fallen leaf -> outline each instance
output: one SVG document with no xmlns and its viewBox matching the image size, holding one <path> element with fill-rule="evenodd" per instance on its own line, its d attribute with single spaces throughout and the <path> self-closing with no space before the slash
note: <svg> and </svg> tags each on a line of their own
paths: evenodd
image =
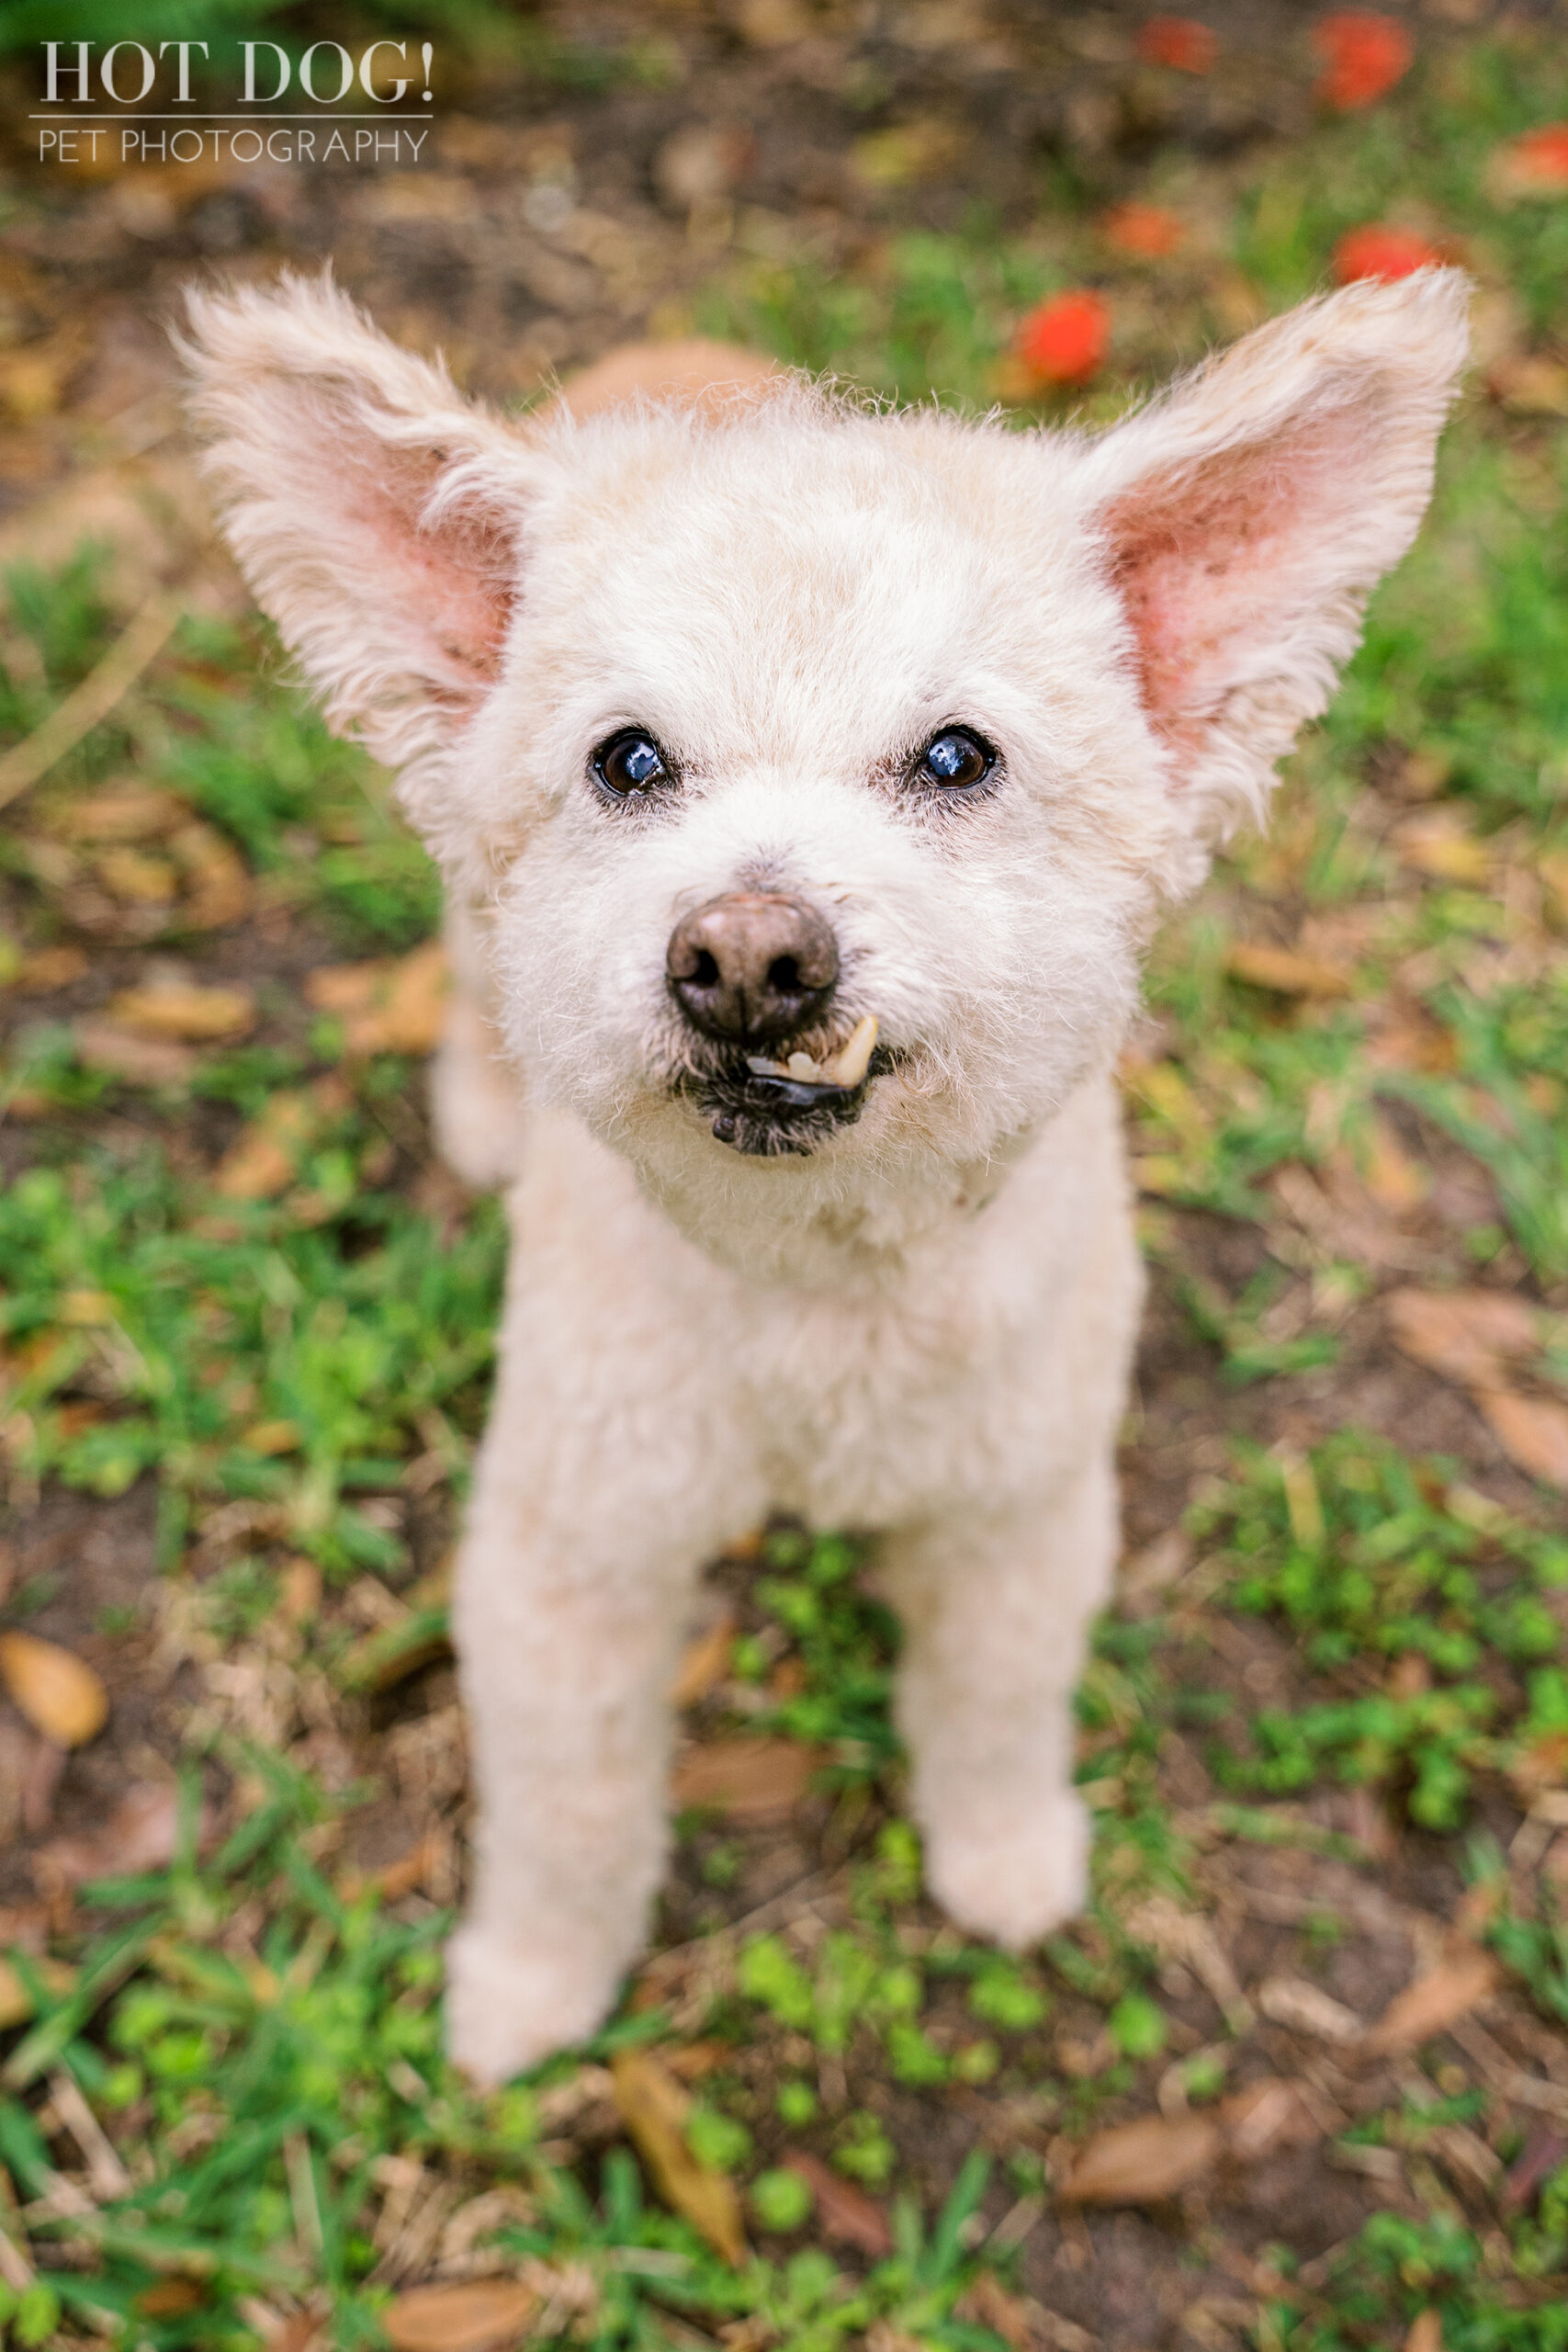
<svg viewBox="0 0 1568 2352">
<path fill-rule="evenodd" d="M 188 1081 L 197 1067 L 197 1057 L 191 1047 L 175 1042 L 150 1037 L 129 1030 L 110 1020 L 90 1017 L 76 1021 L 73 1033 L 77 1056 L 84 1067 L 142 1086 L 181 1085 Z"/>
<path fill-rule="evenodd" d="M 95 873 L 113 898 L 132 905 L 167 906 L 178 896 L 179 881 L 177 871 L 168 859 L 124 843 L 103 851 L 93 862 Z"/>
<path fill-rule="evenodd" d="M 695 1745 L 680 1756 L 673 1773 L 671 1794 L 676 1809 L 694 1806 L 712 1808 L 736 1819 L 762 1819 L 787 1814 L 805 1793 L 811 1777 L 823 1761 L 818 1750 L 787 1739 L 741 1738 Z"/>
<path fill-rule="evenodd" d="M 1363 2024 L 1358 2014 L 1306 1980 L 1283 1976 L 1269 1979 L 1257 1990 L 1256 2004 L 1262 2016 L 1288 2030 L 1334 2043 L 1348 2043 L 1362 2039 Z"/>
<path fill-rule="evenodd" d="M 415 2288 L 400 2295 L 378 2314 L 393 2352 L 484 2352 L 484 2347 L 502 2345 L 520 2334 L 539 2301 L 534 2290 L 520 2281 L 494 2278 Z"/>
<path fill-rule="evenodd" d="M 209 824 L 195 822 L 182 828 L 169 840 L 168 847 L 184 872 L 189 895 L 178 919 L 183 929 L 215 930 L 240 921 L 249 912 L 253 896 L 252 879 L 236 848 L 225 836 Z"/>
<path fill-rule="evenodd" d="M 299 1423 L 288 1419 L 275 1419 L 252 1424 L 241 1435 L 239 1442 L 251 1452 L 267 1457 L 282 1456 L 299 1450 L 304 1441 Z"/>
<path fill-rule="evenodd" d="M 1298 2083 L 1282 2077 L 1263 2077 L 1223 2102 L 1218 2110 L 1232 2156 L 1243 2163 L 1253 2163 L 1280 2148 L 1311 2145 L 1325 2135 Z"/>
<path fill-rule="evenodd" d="M 306 2311 L 293 2314 L 266 2339 L 265 2352 L 318 2352 L 325 2338 L 326 2320 L 320 2315 Z"/>
<path fill-rule="evenodd" d="M 1338 998 L 1348 993 L 1349 978 L 1342 968 L 1323 959 L 1262 942 L 1235 942 L 1227 949 L 1226 968 L 1235 976 L 1253 985 L 1284 994 Z"/>
<path fill-rule="evenodd" d="M 180 2317 L 204 2307 L 209 2300 L 209 2289 L 195 2278 L 174 2277 L 158 2280 L 137 2293 L 133 2299 L 132 2307 L 138 2316 L 155 2319 Z"/>
<path fill-rule="evenodd" d="M 1493 860 L 1490 846 L 1469 832 L 1457 810 L 1445 806 L 1422 811 L 1401 824 L 1393 839 L 1402 864 L 1434 879 L 1463 885 L 1483 884 L 1490 876 Z"/>
<path fill-rule="evenodd" d="M 1175 2118 L 1150 2116 L 1097 2132 L 1080 2150 L 1060 2194 L 1065 2203 L 1117 2205 L 1153 2202 L 1172 2197 L 1208 2171 L 1224 2150 L 1224 2135 L 1218 2121 L 1211 2116 L 1190 2114 Z"/>
<path fill-rule="evenodd" d="M 1045 2333 L 1041 2307 L 1004 2288 L 993 2272 L 982 2270 L 972 2279 L 956 2307 L 955 2316 L 981 2324 L 1000 2337 L 1012 2352 L 1031 2352 L 1031 2347 L 1043 2346 L 1052 2340 Z"/>
<path fill-rule="evenodd" d="M 55 821 L 54 829 L 66 839 L 85 842 L 132 842 L 162 838 L 192 815 L 188 804 L 172 792 L 154 787 L 131 785 L 107 787 L 68 803 Z"/>
<path fill-rule="evenodd" d="M 96 1673 L 71 1651 L 32 1634 L 13 1629 L 0 1635 L 0 1680 L 18 1711 L 48 1739 L 63 1749 L 87 1744 L 103 1727 L 110 1712 L 107 1692 Z"/>
<path fill-rule="evenodd" d="M 310 1005 L 344 1020 L 345 1047 L 353 1054 L 396 1052 L 424 1057 L 435 1049 L 444 1029 L 449 973 L 446 951 L 439 941 L 432 941 L 400 959 L 378 959 L 363 964 L 320 967 L 306 977 L 305 994 Z"/>
<path fill-rule="evenodd" d="M 128 1790 L 107 1820 L 88 1832 L 52 1839 L 35 1858 L 51 1881 L 60 1885 L 73 1886 L 107 1876 L 131 1876 L 165 1867 L 175 1853 L 179 1820 L 178 1792 L 171 1784 L 157 1781 L 134 1784 Z"/>
<path fill-rule="evenodd" d="M 28 993 L 44 993 L 71 985 L 89 970 L 89 959 L 81 948 L 71 945 L 59 945 L 38 950 L 24 959 L 13 984 Z"/>
<path fill-rule="evenodd" d="M 1522 354 L 1499 360 L 1487 373 L 1487 389 L 1503 406 L 1516 414 L 1568 416 L 1568 367 L 1545 356 Z"/>
<path fill-rule="evenodd" d="M 688 1645 L 670 1695 L 674 1708 L 682 1709 L 697 1704 L 723 1679 L 728 1668 L 737 1625 L 734 1612 L 727 1610 L 714 1623 Z"/>
<path fill-rule="evenodd" d="M 1498 1982 L 1499 1967 L 1491 1953 L 1472 1945 L 1442 1961 L 1436 1968 L 1416 1979 L 1393 1998 L 1364 2041 L 1363 2049 L 1373 2054 L 1413 2050 L 1444 2031 L 1491 1995 Z"/>
<path fill-rule="evenodd" d="M 1393 1340 L 1404 1354 L 1457 1382 L 1483 1387 L 1502 1384 L 1501 1361 L 1533 1353 L 1537 1344 L 1537 1317 L 1529 1303 L 1510 1293 L 1470 1289 L 1443 1293 L 1404 1288 L 1390 1294 L 1384 1303 Z"/>
<path fill-rule="evenodd" d="M 249 990 L 174 983 L 125 989 L 111 1000 L 110 1016 L 123 1027 L 146 1036 L 191 1042 L 209 1042 L 243 1036 L 254 1025 L 254 1001 Z"/>
<path fill-rule="evenodd" d="M 691 2109 L 691 2098 L 666 2067 L 647 2050 L 630 2049 L 615 2053 L 611 2068 L 616 2107 L 660 2197 L 689 2222 L 725 2261 L 737 2266 L 747 2255 L 738 2192 L 728 2177 L 699 2161 L 687 2144 L 684 2127 Z"/>
<path fill-rule="evenodd" d="M 318 1125 L 317 1111 L 309 1094 L 288 1089 L 271 1098 L 260 1114 L 246 1125 L 218 1166 L 214 1179 L 215 1191 L 227 1199 L 251 1201 L 276 1198 L 296 1179 L 301 1159 Z"/>
<path fill-rule="evenodd" d="M 0 1957 L 0 2032 L 28 2021 L 34 2014 L 36 2005 L 31 1992 L 10 1960 Z M 49 1959 L 37 1959 L 31 1963 L 51 1993 L 58 1996 L 68 1991 L 75 1980 L 75 1972 L 62 1962 Z"/>
<path fill-rule="evenodd" d="M 1443 2333 L 1440 2312 L 1429 2307 L 1418 2314 L 1413 2322 L 1404 2338 L 1404 2352 L 1444 2352 Z"/>
<path fill-rule="evenodd" d="M 1419 1205 L 1431 1188 L 1430 1171 L 1406 1153 L 1388 1121 L 1378 1114 L 1371 1121 L 1363 1182 L 1370 1196 L 1379 1206 L 1394 1215 L 1406 1214 Z"/>
<path fill-rule="evenodd" d="M 1561 1490 L 1568 1490 L 1568 1407 L 1552 1399 L 1524 1396 L 1506 1386 L 1477 1387 L 1474 1401 L 1514 1464 L 1529 1476 Z"/>
<path fill-rule="evenodd" d="M 782 2163 L 807 2183 L 814 2194 L 818 2223 L 825 2239 L 852 2246 L 872 2260 L 883 2259 L 895 2250 L 889 2222 L 882 2207 L 865 2192 L 846 2180 L 819 2157 L 805 2151 L 786 2151 Z"/>
<path fill-rule="evenodd" d="M 1520 2212 L 1529 2209 L 1547 2179 L 1568 2159 L 1568 2141 L 1559 2130 L 1541 2122 L 1532 2127 L 1523 2149 L 1506 2172 L 1499 2200 L 1505 2211 Z"/>
</svg>

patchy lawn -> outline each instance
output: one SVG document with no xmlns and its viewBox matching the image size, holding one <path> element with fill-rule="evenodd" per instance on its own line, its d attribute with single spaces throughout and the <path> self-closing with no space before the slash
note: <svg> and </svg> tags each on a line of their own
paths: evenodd
<svg viewBox="0 0 1568 2352">
<path fill-rule="evenodd" d="M 733 11 L 532 25 L 520 84 L 468 70 L 421 174 L 43 176 L 13 158 L 0 203 L 0 1440 L 6 1482 L 0 1575 L 0 2322 L 21 2346 L 474 2347 L 502 2344 L 1110 2352 L 1562 2352 L 1568 2346 L 1568 191 L 1511 142 L 1568 115 L 1561 31 L 1416 22 L 1416 64 L 1379 104 L 1320 112 L 1303 32 L 1215 12 L 1218 51 L 1122 19 L 925 8 L 880 29 L 784 0 Z M 433 877 L 367 763 L 321 730 L 205 530 L 154 322 L 180 279 L 214 254 L 247 272 L 323 253 L 412 340 L 447 339 L 468 380 L 513 399 L 630 331 L 716 330 L 885 391 L 1109 417 L 1134 388 L 1322 283 L 1343 236 L 1371 222 L 1422 238 L 1476 269 L 1481 368 L 1447 441 L 1437 507 L 1328 719 L 1290 765 L 1268 839 L 1241 841 L 1162 938 L 1123 1081 L 1154 1293 L 1123 1453 L 1128 1559 L 1081 1695 L 1081 1774 L 1099 1827 L 1091 1911 L 1021 1962 L 967 1942 L 925 1903 L 886 1698 L 897 1636 L 853 1535 L 774 1526 L 714 1564 L 683 1674 L 677 1853 L 649 1956 L 601 2037 L 495 2097 L 473 2098 L 442 2059 L 440 1948 L 458 1894 L 467 1782 L 445 1621 L 445 1577 L 489 1376 L 502 1228 L 432 1157 L 419 1072 L 441 1016 Z M 1019 368 L 1020 316 L 1076 284 L 1110 304 L 1111 364 L 1083 393 L 1048 395 Z"/>
</svg>

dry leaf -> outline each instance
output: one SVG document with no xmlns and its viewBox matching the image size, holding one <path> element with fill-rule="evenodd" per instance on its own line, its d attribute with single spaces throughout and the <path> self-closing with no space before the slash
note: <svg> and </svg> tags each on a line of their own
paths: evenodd
<svg viewBox="0 0 1568 2352">
<path fill-rule="evenodd" d="M 34 1998 L 12 1962 L 0 1957 L 0 2031 L 6 2031 L 28 2020 L 34 2015 Z M 56 1997 L 69 1991 L 75 1980 L 75 1972 L 63 1962 L 42 1957 L 32 1963 L 42 1982 Z"/>
<path fill-rule="evenodd" d="M 265 2352 L 317 2352 L 325 2340 L 326 2320 L 319 2314 L 307 2311 L 294 2313 L 266 2338 Z"/>
<path fill-rule="evenodd" d="M 253 894 L 251 877 L 239 854 L 231 842 L 214 828 L 199 821 L 182 827 L 171 839 L 168 846 L 184 872 L 189 895 L 178 920 L 182 928 L 211 931 L 238 922 L 249 912 Z"/>
<path fill-rule="evenodd" d="M 1444 2352 L 1441 2315 L 1436 2309 L 1428 2308 L 1418 2314 L 1411 2325 L 1404 2340 L 1404 2352 Z"/>
<path fill-rule="evenodd" d="M 1561 1490 L 1568 1490 L 1568 1407 L 1555 1400 L 1524 1396 L 1502 1386 L 1479 1389 L 1474 1400 L 1512 1462 L 1528 1475 Z"/>
<path fill-rule="evenodd" d="M 295 1180 L 300 1160 L 317 1127 L 318 1114 L 310 1096 L 298 1091 L 285 1091 L 273 1097 L 255 1119 L 246 1125 L 219 1165 L 214 1177 L 215 1190 L 227 1199 L 253 1201 L 276 1198 Z"/>
<path fill-rule="evenodd" d="M 728 2264 L 738 2265 L 748 2253 L 737 2192 L 728 2177 L 700 2162 L 685 2142 L 685 2123 L 691 2109 L 691 2098 L 667 2068 L 646 2050 L 626 2050 L 615 2053 L 611 2068 L 616 2106 L 659 2193 L 671 2207 L 682 2214 Z"/>
<path fill-rule="evenodd" d="M 86 842 L 118 843 L 163 838 L 190 816 L 189 805 L 174 793 L 155 787 L 130 785 L 107 787 L 67 804 L 55 821 L 55 830 L 66 839 Z"/>
<path fill-rule="evenodd" d="M 1096 2133 L 1081 2149 L 1060 2195 L 1065 2203 L 1117 2205 L 1153 2202 L 1170 2198 L 1201 2177 L 1224 2153 L 1224 2136 L 1218 2120 L 1206 2115 L 1190 2114 L 1171 2119 L 1153 2115 Z"/>
<path fill-rule="evenodd" d="M 1052 2340 L 1045 2333 L 1041 2307 L 1004 2288 L 992 2271 L 981 2271 L 970 2283 L 956 2307 L 956 2316 L 980 2324 L 1000 2337 L 1012 2352 L 1031 2352 L 1031 2347 L 1043 2346 Z"/>
<path fill-rule="evenodd" d="M 1364 2048 L 1371 2053 L 1413 2050 L 1441 2033 L 1491 1995 L 1498 1980 L 1499 1969 L 1492 1954 L 1472 1945 L 1454 1953 L 1397 1994 L 1366 2038 Z"/>
<path fill-rule="evenodd" d="M 1289 2030 L 1331 2042 L 1345 2043 L 1359 2040 L 1363 2032 L 1362 2020 L 1356 2013 L 1306 1980 L 1280 1976 L 1266 1981 L 1258 1989 L 1255 1999 L 1261 2015 Z"/>
<path fill-rule="evenodd" d="M 671 1703 L 679 1710 L 694 1705 L 723 1679 L 727 1670 L 738 1622 L 733 1611 L 726 1610 L 709 1628 L 688 1644 L 671 1693 Z"/>
<path fill-rule="evenodd" d="M 74 1748 L 93 1739 L 107 1723 L 110 1702 L 98 1675 L 71 1651 L 29 1634 L 15 1630 L 0 1634 L 0 1680 L 18 1711 L 48 1739 L 62 1748 Z"/>
<path fill-rule="evenodd" d="M 1385 1304 L 1394 1342 L 1410 1358 L 1462 1384 L 1486 1386 L 1501 1384 L 1500 1360 L 1532 1353 L 1537 1344 L 1537 1317 L 1530 1304 L 1512 1294 L 1472 1289 L 1439 1294 L 1408 1287 L 1390 1294 Z"/>
<path fill-rule="evenodd" d="M 1370 1196 L 1380 1207 L 1394 1215 L 1405 1214 L 1418 1206 L 1430 1189 L 1430 1171 L 1406 1153 L 1388 1122 L 1379 1114 L 1372 1120 L 1367 1162 L 1362 1181 Z"/>
<path fill-rule="evenodd" d="M 198 1065 L 194 1049 L 182 1044 L 136 1034 L 107 1019 L 85 1018 L 73 1024 L 76 1055 L 85 1067 L 137 1084 L 151 1086 L 178 1085 L 188 1081 Z"/>
<path fill-rule="evenodd" d="M 179 895 L 178 873 L 169 860 L 130 845 L 119 845 L 105 850 L 93 862 L 94 871 L 113 898 L 131 905 L 168 906 Z"/>
<path fill-rule="evenodd" d="M 73 1886 L 100 1877 L 134 1875 L 162 1868 L 171 1860 L 175 1847 L 179 1815 L 178 1792 L 167 1782 L 142 1782 L 130 1787 L 107 1821 L 90 1832 L 59 1838 L 39 1851 L 36 1860 L 56 1883 Z"/>
<path fill-rule="evenodd" d="M 1298 2083 L 1280 2077 L 1263 2077 L 1223 2102 L 1218 2111 L 1226 2134 L 1230 2154 L 1242 2163 L 1251 2164 L 1280 2148 L 1313 2145 L 1324 2133 Z"/>
<path fill-rule="evenodd" d="M 346 1049 L 353 1054 L 396 1052 L 423 1057 L 434 1051 L 444 1030 L 449 974 L 445 948 L 434 940 L 400 959 L 378 959 L 363 964 L 321 967 L 307 976 L 304 994 L 312 1007 L 343 1019 Z"/>
<path fill-rule="evenodd" d="M 689 1806 L 710 1807 L 733 1818 L 761 1820 L 787 1814 L 801 1798 L 823 1758 L 818 1750 L 786 1739 L 737 1738 L 692 1747 L 676 1761 L 671 1795 L 677 1809 Z"/>
<path fill-rule="evenodd" d="M 421 2287 L 400 2295 L 378 2316 L 394 2352 L 485 2352 L 483 2348 L 506 2343 L 520 2333 L 537 2305 L 537 2294 L 520 2281 L 496 2278 Z"/>
<path fill-rule="evenodd" d="M 814 2192 L 818 2223 L 825 2239 L 853 2247 L 870 2259 L 879 2260 L 893 2253 L 894 2244 L 890 2226 L 883 2208 L 870 2196 L 837 2174 L 819 2157 L 805 2150 L 785 2153 L 783 2165 L 804 2179 Z"/>
<path fill-rule="evenodd" d="M 72 985 L 89 970 L 89 959 L 81 948 L 72 945 L 57 945 L 38 950 L 24 959 L 12 985 L 28 993 L 43 993 Z"/>
<path fill-rule="evenodd" d="M 1446 807 L 1426 810 L 1404 822 L 1394 837 L 1398 854 L 1404 865 L 1434 879 L 1450 883 L 1475 885 L 1485 882 L 1493 866 L 1491 848 L 1467 832 L 1457 811 Z"/>
<path fill-rule="evenodd" d="M 1320 997 L 1340 997 L 1349 993 L 1349 976 L 1340 967 L 1323 959 L 1263 942 L 1235 942 L 1226 951 L 1226 968 L 1235 977 L 1253 985 L 1283 994 Z"/>
<path fill-rule="evenodd" d="M 1518 355 L 1500 360 L 1487 374 L 1487 390 L 1509 411 L 1517 414 L 1568 416 L 1568 367 L 1543 355 Z"/>
<path fill-rule="evenodd" d="M 147 1036 L 192 1042 L 209 1042 L 243 1036 L 254 1026 L 255 1015 L 254 1000 L 249 990 L 175 983 L 127 989 L 115 996 L 109 1009 L 112 1017 L 123 1027 Z"/>
</svg>

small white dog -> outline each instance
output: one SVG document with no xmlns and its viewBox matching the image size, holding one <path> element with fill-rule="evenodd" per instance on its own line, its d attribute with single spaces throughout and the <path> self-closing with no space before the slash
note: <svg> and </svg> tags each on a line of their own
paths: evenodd
<svg viewBox="0 0 1568 2352">
<path fill-rule="evenodd" d="M 1436 440 L 1466 348 L 1463 279 L 1430 270 L 1393 285 L 1360 284 L 1280 318 L 1098 438 L 865 408 L 719 346 L 619 356 L 536 419 L 505 423 L 460 399 L 443 372 L 393 346 L 326 283 L 193 298 L 190 353 L 231 540 L 250 581 L 336 723 L 400 773 L 403 801 L 447 877 L 459 987 L 435 1091 L 444 1146 L 465 1176 L 508 1186 L 513 1245 L 498 1384 L 459 1566 L 455 1622 L 479 1796 L 476 1887 L 450 1955 L 452 2052 L 476 2077 L 499 2081 L 596 2027 L 637 1953 L 665 1861 L 671 1679 L 700 1564 L 774 1507 L 882 1536 L 881 1574 L 907 1629 L 898 1704 L 931 1891 L 965 1928 L 1024 1946 L 1082 1902 L 1089 1829 L 1072 1779 L 1072 1687 L 1118 1551 L 1113 1456 L 1141 1293 L 1111 1069 L 1135 1004 L 1139 951 L 1161 904 L 1193 889 L 1215 840 L 1265 804 L 1275 762 L 1328 699 L 1369 591 L 1408 546 L 1429 496 Z"/>
</svg>

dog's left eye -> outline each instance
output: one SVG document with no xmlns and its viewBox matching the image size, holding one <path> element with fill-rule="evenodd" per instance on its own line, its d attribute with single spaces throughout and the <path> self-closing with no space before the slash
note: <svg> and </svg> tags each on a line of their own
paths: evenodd
<svg viewBox="0 0 1568 2352">
<path fill-rule="evenodd" d="M 976 735 L 967 729 L 954 728 L 942 730 L 928 743 L 915 763 L 914 779 L 950 790 L 970 787 L 983 781 L 995 764 L 995 752 Z"/>
<path fill-rule="evenodd" d="M 625 729 L 600 745 L 592 756 L 594 776 L 615 796 L 625 798 L 647 794 L 670 780 L 670 769 L 663 752 L 653 738 L 641 729 Z"/>
</svg>

